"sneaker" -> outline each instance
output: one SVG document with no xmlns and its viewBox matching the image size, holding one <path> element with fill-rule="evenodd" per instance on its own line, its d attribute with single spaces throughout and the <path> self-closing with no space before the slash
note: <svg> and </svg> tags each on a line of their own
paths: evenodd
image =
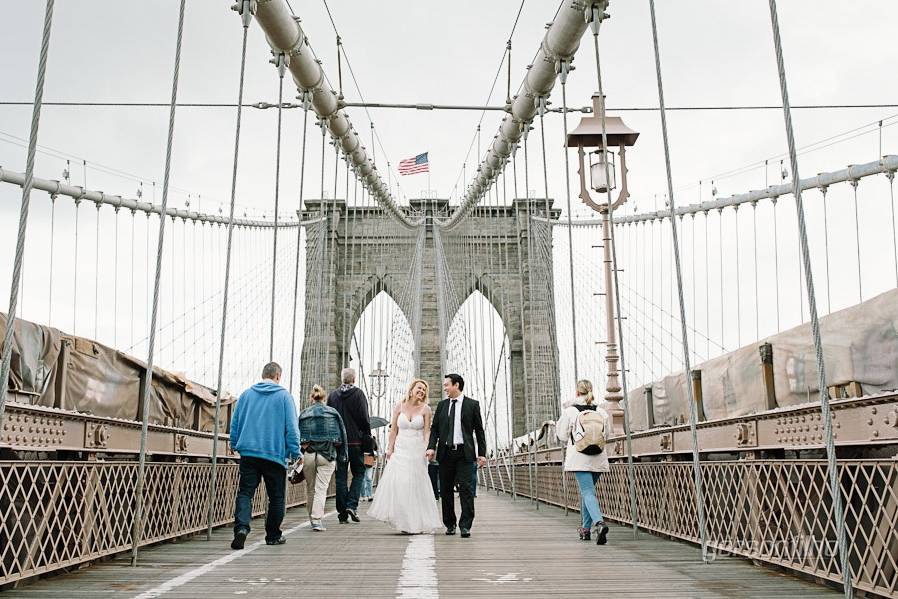
<svg viewBox="0 0 898 599">
<path fill-rule="evenodd" d="M 609 527 L 603 522 L 599 522 L 594 525 L 597 534 L 596 541 L 596 545 L 605 545 L 607 542 L 607 535 L 609 531 Z"/>
<path fill-rule="evenodd" d="M 312 531 L 318 532 L 325 531 L 327 530 L 325 526 L 320 522 L 313 522 L 311 526 Z"/>
<path fill-rule="evenodd" d="M 591 541 L 591 532 L 589 528 L 582 528 L 582 527 L 578 529 L 579 535 L 579 539 L 582 541 Z"/>
<path fill-rule="evenodd" d="M 355 509 L 347 509 L 346 511 L 349 518 L 355 523 L 359 523 L 360 521 Z"/>
<path fill-rule="evenodd" d="M 283 535 L 278 538 L 273 540 L 270 540 L 266 539 L 266 545 L 282 545 L 286 543 L 286 539 Z"/>
<path fill-rule="evenodd" d="M 235 550 L 243 550 L 245 543 L 245 541 L 248 535 L 248 531 L 244 529 L 238 529 L 235 533 L 231 544 L 231 548 Z"/>
</svg>

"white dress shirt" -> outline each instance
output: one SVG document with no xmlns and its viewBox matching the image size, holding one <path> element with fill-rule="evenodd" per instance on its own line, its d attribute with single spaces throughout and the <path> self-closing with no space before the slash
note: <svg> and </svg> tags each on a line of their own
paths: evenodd
<svg viewBox="0 0 898 599">
<path fill-rule="evenodd" d="M 465 396 L 461 395 L 456 399 L 455 407 L 454 420 L 453 445 L 464 445 L 464 439 L 462 429 L 462 408 L 464 397 Z M 452 405 L 451 403 L 452 398 L 450 398 L 450 410 Z"/>
</svg>

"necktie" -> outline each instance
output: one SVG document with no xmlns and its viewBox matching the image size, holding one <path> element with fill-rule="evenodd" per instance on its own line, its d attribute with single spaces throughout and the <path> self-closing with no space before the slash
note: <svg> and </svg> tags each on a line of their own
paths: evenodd
<svg viewBox="0 0 898 599">
<path fill-rule="evenodd" d="M 450 402 L 449 419 L 449 434 L 445 444 L 452 446 L 454 444 L 455 415 L 457 399 L 451 399 Z"/>
</svg>

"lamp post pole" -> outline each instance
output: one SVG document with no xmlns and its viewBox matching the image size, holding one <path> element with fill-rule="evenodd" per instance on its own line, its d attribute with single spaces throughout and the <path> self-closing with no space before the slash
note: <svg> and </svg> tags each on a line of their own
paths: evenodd
<svg viewBox="0 0 898 599">
<path fill-rule="evenodd" d="M 607 117 L 604 126 L 600 115 L 604 114 L 601 95 L 595 94 L 593 98 L 594 116 L 582 118 L 580 125 L 568 136 L 568 146 L 577 146 L 580 172 L 580 198 L 583 203 L 602 216 L 602 243 L 605 281 L 604 292 L 606 319 L 605 359 L 606 363 L 606 383 L 604 396 L 612 423 L 612 431 L 615 435 L 624 433 L 624 412 L 620 405 L 623 398 L 619 367 L 620 359 L 616 318 L 614 254 L 612 244 L 612 220 L 614 211 L 626 202 L 629 197 L 625 154 L 627 146 L 635 144 L 638 133 L 630 129 L 617 117 Z M 611 199 L 610 190 L 617 188 L 614 173 L 613 155 L 608 151 L 608 146 L 617 147 L 620 166 L 620 190 L 615 201 Z M 590 164 L 586 161 L 584 148 L 598 147 L 598 163 Z M 606 194 L 608 200 L 597 202 L 590 196 L 590 187 L 601 195 Z M 588 169 L 591 181 L 588 186 L 586 179 Z"/>
</svg>

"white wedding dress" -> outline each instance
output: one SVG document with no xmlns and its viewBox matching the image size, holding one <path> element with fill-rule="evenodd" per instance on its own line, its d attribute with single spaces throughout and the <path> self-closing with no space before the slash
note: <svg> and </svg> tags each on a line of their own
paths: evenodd
<svg viewBox="0 0 898 599">
<path fill-rule="evenodd" d="M 443 526 L 428 474 L 426 455 L 426 444 L 423 437 L 424 419 L 422 414 L 417 415 L 411 421 L 401 412 L 398 418 L 398 433 L 391 458 L 387 463 L 377 486 L 373 501 L 367 513 L 370 517 L 386 522 L 399 531 L 411 533 L 429 533 Z"/>
</svg>

